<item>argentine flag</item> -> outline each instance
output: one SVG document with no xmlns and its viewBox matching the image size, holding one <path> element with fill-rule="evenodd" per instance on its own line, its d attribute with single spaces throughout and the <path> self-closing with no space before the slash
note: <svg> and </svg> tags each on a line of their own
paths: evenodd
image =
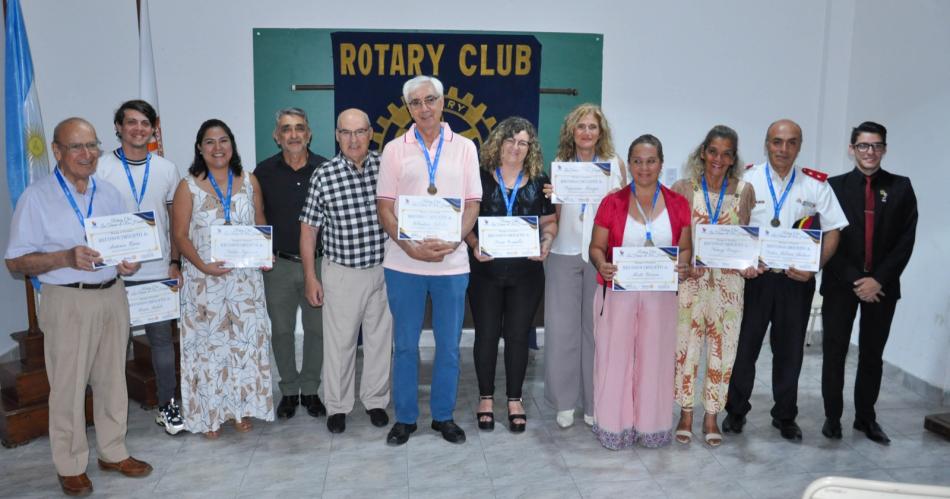
<svg viewBox="0 0 950 499">
<path fill-rule="evenodd" d="M 6 131 L 6 166 L 8 185 L 11 202 L 15 205 L 20 196 L 29 184 L 42 176 L 49 174 L 49 163 L 46 142 L 34 80 L 32 60 L 29 45 L 20 7 L 19 0 L 8 0 L 5 33 L 5 109 Z"/>
</svg>

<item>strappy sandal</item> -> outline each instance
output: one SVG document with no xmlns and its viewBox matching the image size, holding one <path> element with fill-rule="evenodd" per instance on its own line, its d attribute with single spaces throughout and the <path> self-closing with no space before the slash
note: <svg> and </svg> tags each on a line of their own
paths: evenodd
<svg viewBox="0 0 950 499">
<path fill-rule="evenodd" d="M 717 447 L 722 444 L 723 438 L 722 434 L 719 432 L 718 425 L 714 421 L 714 426 L 716 430 L 708 433 L 705 429 L 706 422 L 704 420 L 704 439 L 707 445 L 711 447 Z"/>
<path fill-rule="evenodd" d="M 235 421 L 234 425 L 237 432 L 242 433 L 246 433 L 252 431 L 253 425 L 250 419 L 243 419 L 240 421 Z"/>
<path fill-rule="evenodd" d="M 488 411 L 486 412 L 476 412 L 477 425 L 480 430 L 484 430 L 489 431 L 493 430 L 495 424 L 493 411 Z M 480 396 L 478 400 L 493 400 L 493 396 Z"/>
<path fill-rule="evenodd" d="M 522 410 L 524 410 L 522 398 L 508 398 L 509 407 L 508 408 L 509 430 L 513 433 L 520 433 L 525 431 L 527 418 L 526 413 L 516 414 L 511 413 L 510 403 L 517 402 L 522 404 Z M 522 422 L 517 422 L 519 420 Z"/>
<path fill-rule="evenodd" d="M 675 438 L 678 443 L 683 444 L 688 444 L 691 442 L 692 434 L 691 430 L 677 429 L 674 433 Z M 692 422 L 692 410 L 687 410 L 683 409 L 685 410 L 681 410 L 680 422 L 682 422 L 684 416 L 688 414 L 690 418 L 690 423 Z M 679 424 L 676 426 L 679 427 Z M 690 424 L 691 428 L 692 424 Z"/>
</svg>

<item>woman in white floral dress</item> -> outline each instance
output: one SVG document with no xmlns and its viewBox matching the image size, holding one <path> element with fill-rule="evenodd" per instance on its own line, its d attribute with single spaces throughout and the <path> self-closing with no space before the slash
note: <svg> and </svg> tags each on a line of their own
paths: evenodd
<svg viewBox="0 0 950 499">
<path fill-rule="evenodd" d="M 186 430 L 217 439 L 222 423 L 234 420 L 237 431 L 246 432 L 252 429 L 250 417 L 270 421 L 274 418 L 270 356 L 271 325 L 266 311 L 262 273 L 259 269 L 229 269 L 210 259 L 210 226 L 223 224 L 246 225 L 265 224 L 259 185 L 255 177 L 243 170 L 230 128 L 221 120 L 211 119 L 202 124 L 196 137 L 194 161 L 187 176 L 178 187 L 173 201 L 173 230 L 175 242 L 183 258 L 181 298 L 181 376 L 182 408 Z"/>
</svg>

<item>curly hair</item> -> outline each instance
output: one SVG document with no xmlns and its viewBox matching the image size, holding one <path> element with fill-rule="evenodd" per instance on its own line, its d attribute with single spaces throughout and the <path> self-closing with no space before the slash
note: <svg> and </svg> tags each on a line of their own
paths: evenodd
<svg viewBox="0 0 950 499">
<path fill-rule="evenodd" d="M 732 143 L 732 150 L 734 157 L 734 162 L 726 172 L 726 176 L 730 181 L 737 182 L 743 173 L 742 162 L 738 151 L 739 145 L 739 141 L 737 133 L 734 129 L 724 125 L 717 125 L 710 129 L 702 143 L 697 146 L 689 155 L 686 164 L 688 177 L 694 180 L 699 180 L 705 172 L 705 163 L 701 156 L 709 145 L 716 138 L 728 140 Z"/>
<path fill-rule="evenodd" d="M 480 156 L 480 164 L 482 169 L 493 173 L 500 164 L 501 149 L 504 141 L 523 131 L 528 133 L 530 143 L 523 167 L 529 179 L 533 179 L 541 173 L 544 164 L 536 129 L 530 121 L 522 117 L 514 116 L 505 119 L 493 128 L 485 144 L 481 147 Z"/>
<path fill-rule="evenodd" d="M 589 103 L 585 103 L 577 106 L 566 116 L 560 130 L 558 149 L 556 159 L 564 161 L 573 161 L 577 153 L 574 141 L 574 131 L 577 125 L 585 116 L 590 115 L 597 121 L 600 128 L 600 134 L 595 147 L 595 154 L 601 159 L 605 160 L 616 155 L 612 140 L 611 130 L 606 117 L 599 105 Z"/>
<path fill-rule="evenodd" d="M 201 143 L 205 135 L 210 128 L 220 128 L 226 133 L 230 140 L 232 148 L 232 156 L 229 163 L 229 168 L 239 177 L 242 173 L 242 164 L 233 133 L 226 123 L 218 119 L 209 119 L 202 123 L 196 135 L 195 148 L 195 156 L 192 164 L 188 170 L 189 174 L 196 178 L 207 178 L 209 173 L 209 169 L 201 153 Z"/>
</svg>

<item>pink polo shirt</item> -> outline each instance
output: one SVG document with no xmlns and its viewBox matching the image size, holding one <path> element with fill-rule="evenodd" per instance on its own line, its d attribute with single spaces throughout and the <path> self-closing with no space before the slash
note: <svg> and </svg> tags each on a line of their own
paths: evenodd
<svg viewBox="0 0 950 499">
<path fill-rule="evenodd" d="M 399 195 L 428 196 L 427 188 L 429 184 L 428 169 L 425 157 L 415 136 L 416 125 L 414 124 L 405 134 L 387 143 L 381 157 L 380 172 L 377 185 L 377 198 L 394 200 L 397 215 Z M 463 202 L 481 200 L 482 194 L 477 153 L 474 143 L 469 139 L 453 132 L 447 123 L 442 122 L 444 141 L 434 183 L 438 190 L 437 196 L 461 198 Z M 455 275 L 469 272 L 469 262 L 465 243 L 461 244 L 454 252 L 446 256 L 442 262 L 425 262 L 411 258 L 390 238 L 386 243 L 383 267 L 397 271 L 422 275 Z M 429 157 L 434 161 L 438 142 L 436 138 L 429 149 Z"/>
</svg>

